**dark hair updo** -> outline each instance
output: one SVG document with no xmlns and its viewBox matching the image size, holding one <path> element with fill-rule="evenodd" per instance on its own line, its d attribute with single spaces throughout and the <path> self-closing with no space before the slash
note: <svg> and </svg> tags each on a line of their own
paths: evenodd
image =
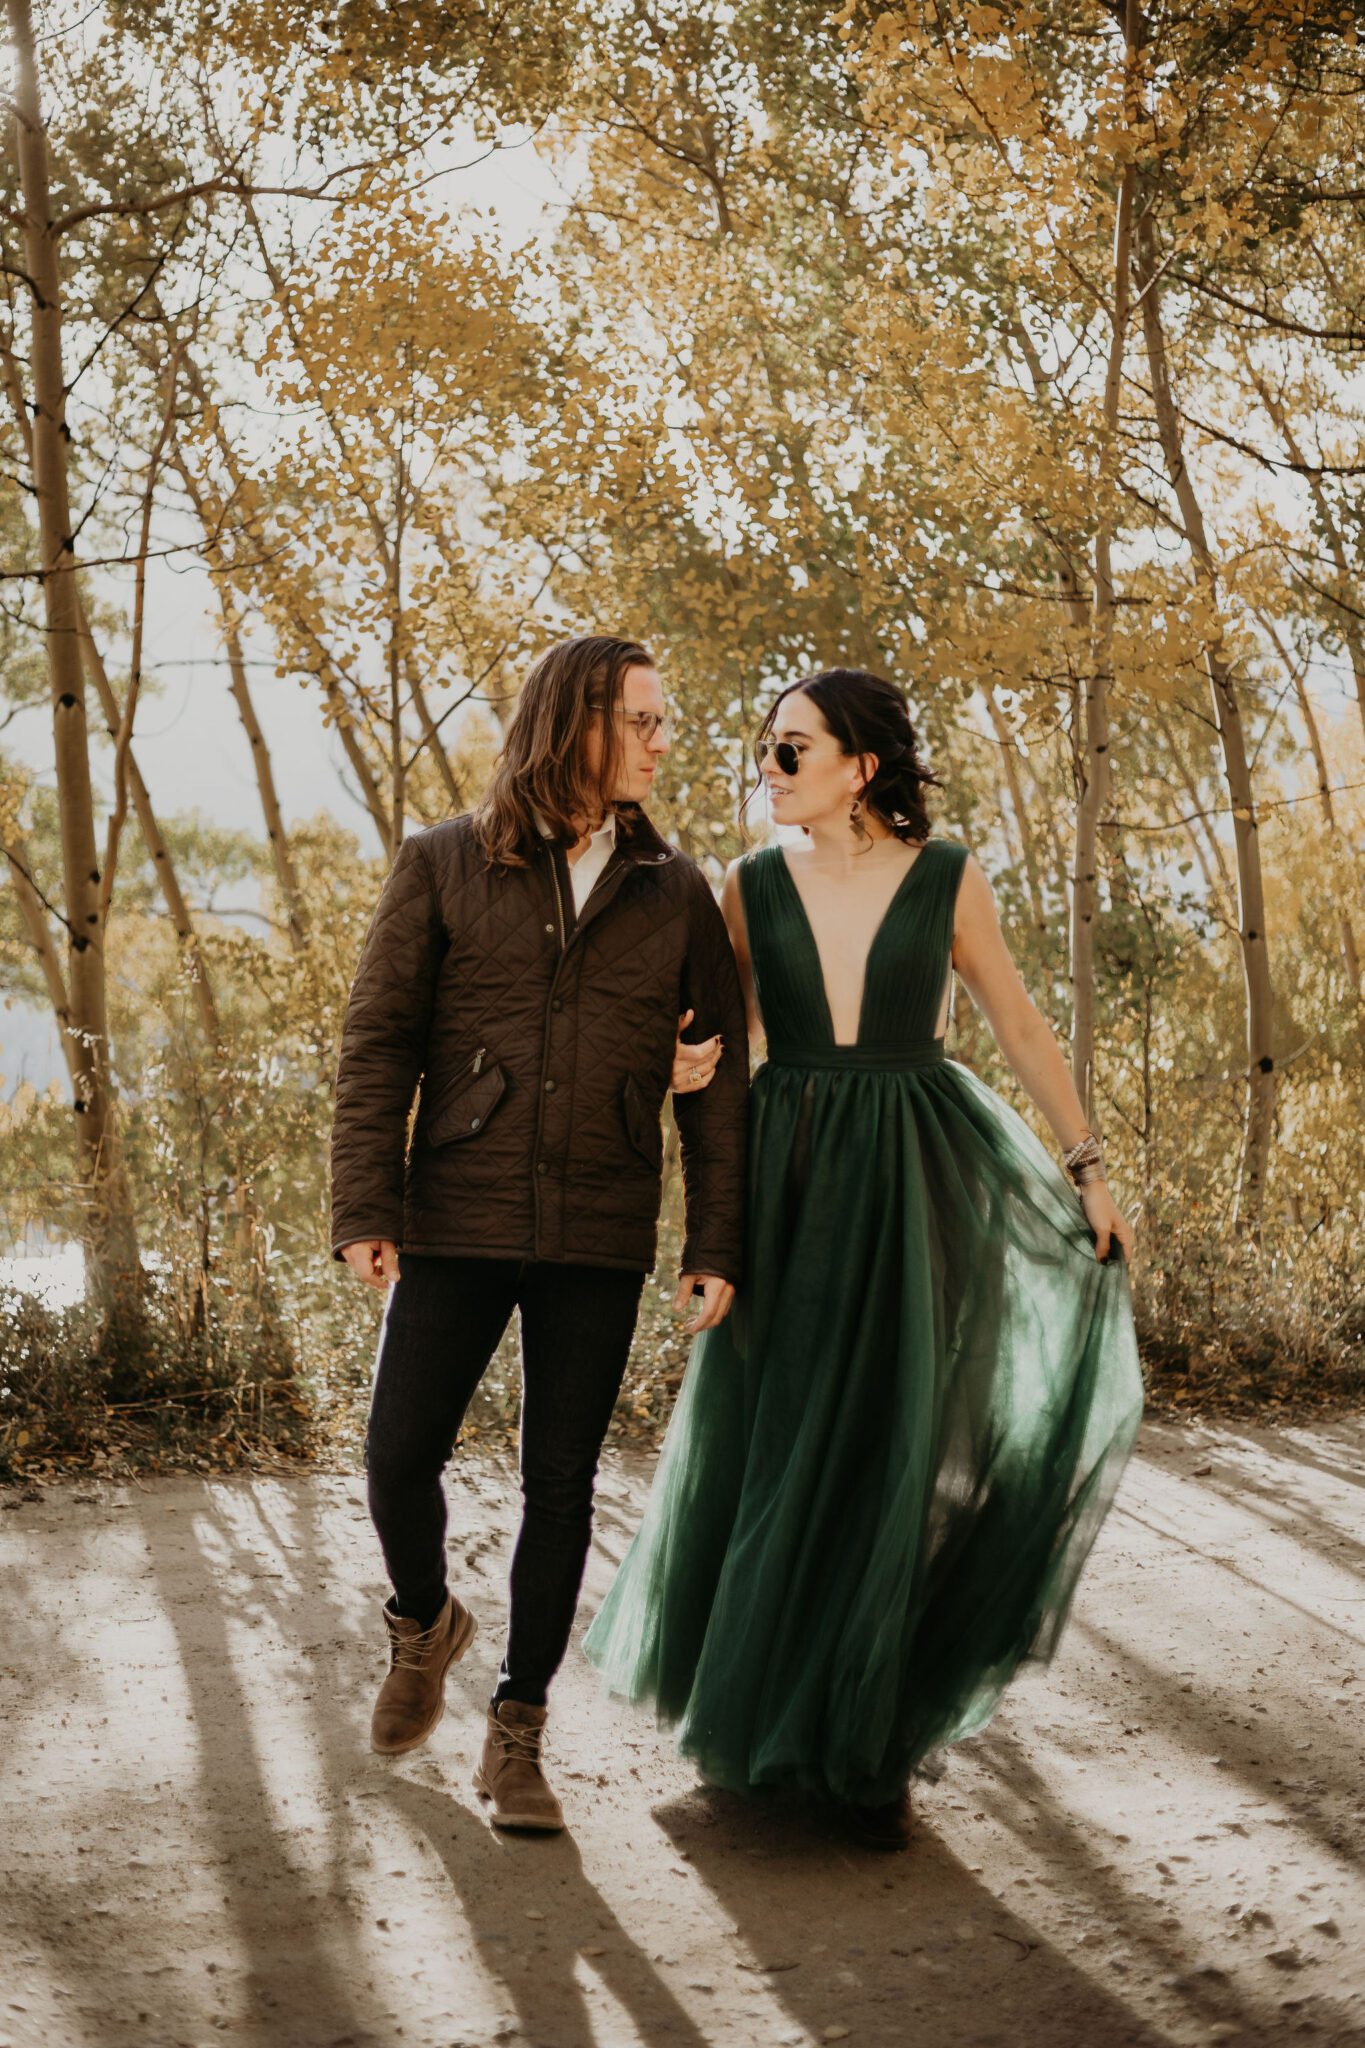
<svg viewBox="0 0 1365 2048">
<path fill-rule="evenodd" d="M 876 756 L 878 767 L 862 792 L 863 805 L 900 839 L 919 843 L 929 837 L 930 823 L 923 793 L 928 786 L 942 787 L 937 778 L 918 760 L 916 736 L 905 697 L 892 683 L 870 672 L 837 667 L 799 680 L 782 691 L 771 706 L 757 736 L 756 747 L 771 734 L 780 705 L 798 691 L 811 698 L 846 756 Z"/>
</svg>

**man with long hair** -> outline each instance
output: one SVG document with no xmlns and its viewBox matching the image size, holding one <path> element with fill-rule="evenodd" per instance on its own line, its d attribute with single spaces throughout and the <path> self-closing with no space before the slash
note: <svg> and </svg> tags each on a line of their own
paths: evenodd
<svg viewBox="0 0 1365 2048">
<path fill-rule="evenodd" d="M 548 1688 L 567 1647 L 589 1545 L 597 1461 L 628 1358 L 644 1279 L 655 1259 L 663 1151 L 660 1119 L 681 1013 L 693 1039 L 718 1041 L 675 1104 L 685 1188 L 686 1232 L 676 1310 L 702 1297 L 689 1328 L 715 1327 L 727 1313 L 740 1275 L 747 1073 L 744 1001 L 724 921 L 702 871 L 656 832 L 643 809 L 668 740 L 662 686 L 650 651 L 632 640 L 583 635 L 551 648 L 527 677 L 487 796 L 477 810 L 414 834 L 398 849 L 367 936 L 344 1019 L 332 1144 L 332 1248 L 362 1281 L 388 1290 L 366 1445 L 369 1503 L 394 1591 L 383 1607 L 391 1663 L 373 1711 L 372 1746 L 388 1756 L 419 1747 L 442 1717 L 446 1671 L 474 1639 L 475 1618 L 446 1585 L 444 1472 L 468 1404 L 515 1310 L 520 1314 L 523 1373 L 521 1452 L 522 1521 L 511 1568 L 509 1629 L 476 1780 L 498 1826 L 555 1831 L 564 1823 L 540 1756 Z"/>
</svg>

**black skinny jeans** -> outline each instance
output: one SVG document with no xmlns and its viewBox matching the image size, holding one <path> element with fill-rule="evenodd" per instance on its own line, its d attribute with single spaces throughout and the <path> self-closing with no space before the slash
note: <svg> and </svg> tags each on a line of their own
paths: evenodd
<svg viewBox="0 0 1365 2048">
<path fill-rule="evenodd" d="M 525 1507 L 511 1568 L 509 1634 L 495 1696 L 541 1706 L 567 1648 L 591 1536 L 593 1490 L 599 1455 L 629 1355 L 645 1274 L 608 1268 L 400 1253 L 400 1277 L 389 1296 L 366 1439 L 367 1496 L 399 1612 L 428 1625 L 440 1611 L 446 1595 L 446 1504 L 442 1482 L 465 1412 L 515 1309 L 520 1309 L 522 1340 L 521 1488 Z"/>
</svg>

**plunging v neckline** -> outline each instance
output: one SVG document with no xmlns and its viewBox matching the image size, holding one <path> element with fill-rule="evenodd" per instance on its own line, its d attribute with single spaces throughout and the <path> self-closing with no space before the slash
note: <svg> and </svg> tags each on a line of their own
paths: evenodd
<svg viewBox="0 0 1365 2048">
<path fill-rule="evenodd" d="M 865 957 L 856 1036 L 851 1042 L 837 1040 L 834 1034 L 833 1015 L 822 959 L 811 919 L 784 848 L 780 845 L 773 848 L 796 903 L 814 963 L 829 1044 L 837 1049 L 850 1050 L 862 1045 L 872 965 L 878 945 L 893 914 L 921 866 L 933 840 L 927 839 L 896 887 L 871 938 Z"/>
</svg>

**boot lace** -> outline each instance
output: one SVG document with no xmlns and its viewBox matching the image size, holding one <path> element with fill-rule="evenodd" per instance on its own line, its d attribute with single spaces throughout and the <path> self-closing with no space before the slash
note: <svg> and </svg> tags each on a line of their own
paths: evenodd
<svg viewBox="0 0 1365 2048">
<path fill-rule="evenodd" d="M 540 1753 L 542 1730 L 535 1728 L 522 1728 L 507 1724 L 496 1718 L 495 1724 L 501 1749 L 505 1760 L 517 1759 L 526 1763 L 540 1774 L 542 1761 Z"/>
<path fill-rule="evenodd" d="M 427 1655 L 433 1647 L 440 1627 L 439 1617 L 427 1630 L 412 1634 L 396 1629 L 391 1630 L 392 1652 L 392 1668 L 421 1669 Z"/>
</svg>

